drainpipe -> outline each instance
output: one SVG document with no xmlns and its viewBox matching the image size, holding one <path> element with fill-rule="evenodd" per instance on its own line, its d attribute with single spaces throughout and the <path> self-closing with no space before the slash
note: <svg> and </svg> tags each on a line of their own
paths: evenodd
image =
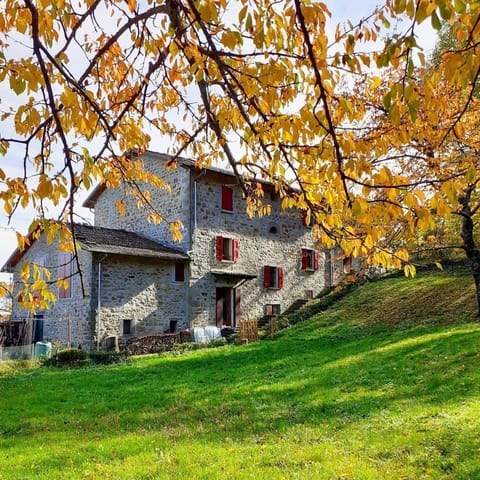
<svg viewBox="0 0 480 480">
<path fill-rule="evenodd" d="M 197 183 L 200 178 L 206 175 L 206 169 L 203 169 L 201 173 L 195 178 L 194 179 L 194 229 L 198 228 L 197 227 Z M 192 237 L 193 239 L 193 234 Z"/>
<path fill-rule="evenodd" d="M 97 301 L 96 324 L 96 328 L 95 326 L 96 334 L 96 350 L 99 350 L 100 344 L 100 329 L 101 307 L 101 284 L 102 266 L 102 262 L 108 257 L 105 255 L 99 260 L 98 265 L 97 288 Z"/>
<path fill-rule="evenodd" d="M 205 168 L 194 178 L 193 187 L 193 232 L 191 227 L 190 230 L 190 250 L 187 252 L 190 257 L 194 249 L 194 232 L 197 228 L 198 224 L 197 219 L 197 184 L 200 178 L 206 175 L 207 171 Z M 192 321 L 192 310 L 191 305 L 192 301 L 191 294 L 191 277 L 193 262 L 191 257 L 191 260 L 188 264 L 187 293 L 187 310 L 186 312 L 188 320 L 188 328 L 190 329 Z"/>
<path fill-rule="evenodd" d="M 334 257 L 333 250 L 330 250 L 330 287 L 333 287 L 334 285 Z"/>
</svg>

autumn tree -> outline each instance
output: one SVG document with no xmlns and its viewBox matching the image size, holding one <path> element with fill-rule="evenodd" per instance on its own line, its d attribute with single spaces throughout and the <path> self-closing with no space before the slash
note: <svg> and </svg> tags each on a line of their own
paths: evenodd
<svg viewBox="0 0 480 480">
<path fill-rule="evenodd" d="M 190 156 L 203 165 L 226 160 L 244 189 L 249 214 L 263 214 L 269 212 L 257 179 L 267 179 L 275 185 L 285 208 L 296 207 L 315 219 L 314 235 L 327 247 L 339 243 L 347 254 L 362 255 L 372 264 L 401 267 L 413 275 L 406 246 L 387 240 L 392 236 L 408 236 L 417 229 L 429 230 L 433 225 L 432 208 L 439 215 L 449 215 L 459 192 L 469 192 L 475 155 L 430 155 L 430 143 L 444 153 L 457 139 L 473 148 L 471 137 L 476 112 L 474 87 L 480 71 L 478 6 L 459 0 L 387 0 L 357 24 L 339 25 L 331 37 L 327 36 L 328 6 L 322 2 L 302 0 L 242 0 L 233 4 L 223 0 L 174 0 L 139 2 L 121 0 L 58 1 L 6 0 L 0 15 L 0 81 L 16 95 L 14 105 L 3 107 L 0 152 L 8 158 L 21 149 L 23 174 L 17 175 L 2 167 L 0 198 L 7 215 L 14 215 L 17 208 L 33 204 L 39 213 L 30 226 L 30 236 L 44 230 L 52 238 L 59 233 L 67 243 L 75 232 L 48 217 L 52 207 L 63 206 L 61 219 L 74 221 L 74 197 L 79 188 L 100 181 L 113 188 L 124 184 L 148 209 L 149 203 L 142 186 L 149 183 L 158 188 L 170 188 L 162 180 L 145 171 L 136 155 L 148 148 L 153 134 L 167 138 L 173 167 L 178 156 Z M 428 20 L 438 30 L 444 20 L 463 45 L 442 57 L 435 75 L 421 79 L 425 58 L 416 38 L 416 26 Z M 150 209 L 150 221 L 169 221 L 174 235 L 181 234 L 178 222 Z M 455 94 L 455 106 L 449 110 L 446 94 Z M 30 239 L 19 234 L 19 246 Z M 25 270 L 25 283 L 29 281 L 31 270 Z"/>
</svg>

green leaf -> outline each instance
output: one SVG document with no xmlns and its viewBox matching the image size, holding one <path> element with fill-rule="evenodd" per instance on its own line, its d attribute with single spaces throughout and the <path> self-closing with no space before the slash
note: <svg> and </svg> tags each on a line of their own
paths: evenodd
<svg viewBox="0 0 480 480">
<path fill-rule="evenodd" d="M 441 3 L 439 6 L 441 18 L 445 20 L 449 20 L 451 18 L 452 14 L 452 12 L 449 6 L 445 3 Z"/>
<path fill-rule="evenodd" d="M 455 0 L 454 5 L 455 3 L 455 11 L 458 13 L 463 13 L 466 11 L 466 7 L 465 3 L 461 0 Z"/>
<path fill-rule="evenodd" d="M 431 22 L 432 26 L 435 30 L 439 30 L 443 27 L 442 26 L 441 22 L 435 10 L 432 14 L 431 17 Z"/>
<path fill-rule="evenodd" d="M 391 91 L 390 91 L 384 96 L 383 101 L 383 105 L 387 111 L 389 111 L 391 107 L 391 99 L 392 101 L 391 95 Z"/>
<path fill-rule="evenodd" d="M 246 31 L 247 30 L 248 32 L 251 28 L 253 23 L 252 18 L 252 17 L 251 13 L 248 13 L 245 24 Z"/>
<path fill-rule="evenodd" d="M 416 99 L 415 101 L 409 102 L 408 107 L 409 115 L 411 119 L 412 123 L 413 123 L 416 121 L 418 112 L 418 102 Z"/>
<path fill-rule="evenodd" d="M 443 267 L 440 262 L 435 262 L 436 267 L 440 270 L 443 270 Z"/>
<path fill-rule="evenodd" d="M 10 86 L 14 92 L 18 95 L 19 95 L 24 92 L 26 85 L 25 81 L 22 78 L 18 77 L 11 76 L 10 79 Z"/>
</svg>

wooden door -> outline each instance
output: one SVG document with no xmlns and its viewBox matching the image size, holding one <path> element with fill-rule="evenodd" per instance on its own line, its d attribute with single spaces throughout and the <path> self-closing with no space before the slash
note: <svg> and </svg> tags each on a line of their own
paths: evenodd
<svg viewBox="0 0 480 480">
<path fill-rule="evenodd" d="M 235 289 L 227 287 L 216 287 L 216 324 L 218 327 L 225 326 L 234 327 L 236 323 L 236 316 L 239 315 L 239 311 L 240 305 L 239 306 L 240 299 L 239 295 L 235 295 Z"/>
</svg>

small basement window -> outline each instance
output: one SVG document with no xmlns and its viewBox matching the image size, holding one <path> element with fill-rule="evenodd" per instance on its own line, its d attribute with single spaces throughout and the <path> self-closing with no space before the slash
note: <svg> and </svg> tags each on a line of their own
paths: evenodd
<svg viewBox="0 0 480 480">
<path fill-rule="evenodd" d="M 122 335 L 126 336 L 128 335 L 132 335 L 133 333 L 133 320 L 129 319 L 125 319 L 124 321 L 123 319 L 122 331 Z"/>
<path fill-rule="evenodd" d="M 185 264 L 182 262 L 175 262 L 174 269 L 174 281 L 177 282 L 184 282 L 185 280 Z"/>
<path fill-rule="evenodd" d="M 280 315 L 281 311 L 281 305 L 279 304 L 266 304 L 264 310 L 266 316 L 279 315 Z"/>
</svg>

